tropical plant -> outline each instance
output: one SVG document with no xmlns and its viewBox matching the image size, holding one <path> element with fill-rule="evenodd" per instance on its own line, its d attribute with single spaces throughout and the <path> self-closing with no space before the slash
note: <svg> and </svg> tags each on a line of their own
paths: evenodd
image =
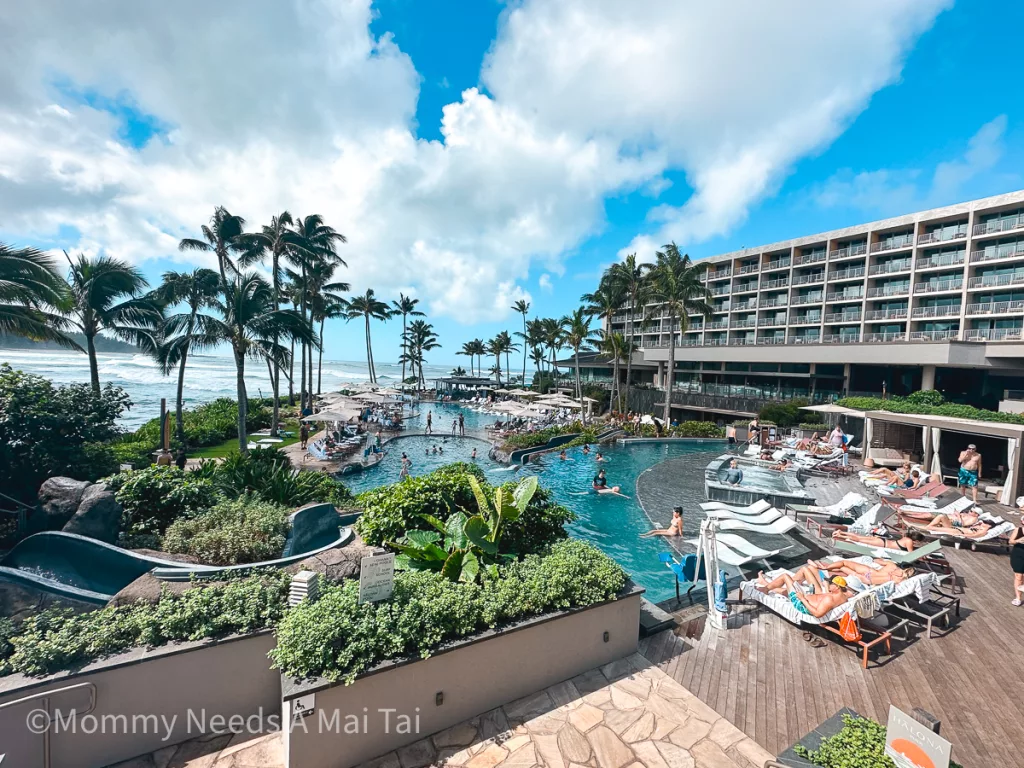
<svg viewBox="0 0 1024 768">
<path fill-rule="evenodd" d="M 402 382 L 405 382 L 406 358 L 408 357 L 407 338 L 407 318 L 410 316 L 417 316 L 422 317 L 426 315 L 423 312 L 415 309 L 420 300 L 400 294 L 399 300 L 392 300 L 392 316 L 402 316 L 402 336 L 401 334 L 402 348 Z"/>
<path fill-rule="evenodd" d="M 625 336 L 631 343 L 635 343 L 635 315 L 643 313 L 650 291 L 650 286 L 644 265 L 637 262 L 636 253 L 627 255 L 623 261 L 613 264 L 605 273 L 602 279 L 614 293 L 622 298 L 624 303 L 629 309 L 625 330 Z M 619 410 L 628 410 L 629 391 L 632 384 L 632 356 L 628 356 L 626 366 L 626 384 L 625 403 Z"/>
<path fill-rule="evenodd" d="M 605 327 L 610 329 L 612 318 L 624 303 L 624 292 L 614 281 L 603 278 L 597 290 L 580 297 L 589 313 L 603 321 Z M 616 402 L 615 397 L 619 382 L 619 361 L 624 358 L 626 338 L 619 334 L 612 334 L 609 329 L 602 337 L 602 356 L 613 361 L 612 401 Z M 619 410 L 623 410 L 622 404 L 618 403 Z"/>
<path fill-rule="evenodd" d="M 140 270 L 122 261 L 104 256 L 92 258 L 80 253 L 74 260 L 64 252 L 69 264 L 68 282 L 70 297 L 67 312 L 70 326 L 81 332 L 85 338 L 90 370 L 90 380 L 94 393 L 99 394 L 100 386 L 95 340 L 100 331 L 109 331 L 122 340 L 136 344 L 147 343 L 152 347 L 153 331 L 162 318 L 159 303 L 151 296 L 141 294 L 148 285 Z"/>
<path fill-rule="evenodd" d="M 450 372 L 450 376 L 457 377 L 466 377 L 467 373 L 464 368 L 460 366 L 455 368 Z"/>
<path fill-rule="evenodd" d="M 487 344 L 481 339 L 476 339 L 470 342 L 474 353 L 477 357 L 477 375 L 482 377 L 482 359 L 485 354 L 487 354 Z"/>
<path fill-rule="evenodd" d="M 457 351 L 455 354 L 469 357 L 471 365 L 470 374 L 474 375 L 474 367 L 475 357 L 477 353 L 476 351 L 475 342 L 470 341 L 463 343 L 461 350 Z"/>
<path fill-rule="evenodd" d="M 365 340 L 370 381 L 376 383 L 376 375 L 374 365 L 371 338 L 371 320 L 387 321 L 393 316 L 387 304 L 377 299 L 373 289 L 367 289 L 364 295 L 354 296 L 349 299 L 345 315 L 347 321 L 363 317 L 365 325 Z"/>
<path fill-rule="evenodd" d="M 160 343 L 157 349 L 158 360 L 164 373 L 168 374 L 177 364 L 178 372 L 175 406 L 176 430 L 179 440 L 184 446 L 185 440 L 183 409 L 183 393 L 187 358 L 193 348 L 201 349 L 216 344 L 218 340 L 204 331 L 212 318 L 202 313 L 203 308 L 214 307 L 218 291 L 218 274 L 211 269 L 198 268 L 189 273 L 168 271 L 162 277 L 162 283 L 155 293 L 159 301 L 166 305 L 184 304 L 189 311 L 167 317 L 162 325 Z"/>
<path fill-rule="evenodd" d="M 126 536 L 162 535 L 173 522 L 181 518 L 198 514 L 216 503 L 217 493 L 214 484 L 207 478 L 169 466 L 151 466 L 144 469 L 123 472 L 108 478 L 107 482 L 122 507 L 121 533 Z"/>
<path fill-rule="evenodd" d="M 195 515 L 181 518 L 169 525 L 163 538 L 163 551 L 196 557 L 203 564 L 226 566 L 265 561 L 280 557 L 286 541 L 289 527 L 287 507 L 249 496 L 242 496 L 236 499 L 221 501 L 207 510 Z"/>
<path fill-rule="evenodd" d="M 623 408 L 619 391 L 620 381 L 620 362 L 628 359 L 631 354 L 631 345 L 622 333 L 603 329 L 597 331 L 597 349 L 601 357 L 612 361 L 613 367 L 613 376 L 611 394 L 611 402 L 618 403 L 619 410 Z"/>
<path fill-rule="evenodd" d="M 527 319 L 527 314 L 530 308 L 530 303 L 521 299 L 515 302 L 511 309 L 521 314 L 523 318 L 523 331 L 515 334 L 523 339 L 523 364 L 522 385 L 526 386 L 526 366 L 528 354 Z"/>
<path fill-rule="evenodd" d="M 319 328 L 316 332 L 317 336 L 318 359 L 317 364 L 317 393 L 321 393 L 322 377 L 322 362 L 324 342 L 323 335 L 326 319 L 346 317 L 347 301 L 336 292 L 350 290 L 351 286 L 346 282 L 330 282 L 338 265 L 332 261 L 322 260 L 311 265 L 307 275 L 310 293 L 308 304 L 311 323 L 315 326 L 319 322 Z M 310 389 L 312 392 L 312 372 L 310 372 Z"/>
<path fill-rule="evenodd" d="M 251 248 L 246 241 L 244 231 L 245 221 L 242 217 L 233 215 L 222 206 L 217 206 L 209 224 L 201 227 L 202 239 L 190 238 L 182 239 L 179 244 L 179 251 L 195 251 L 214 254 L 217 261 L 222 293 L 226 290 L 229 276 L 233 279 L 238 273 L 238 268 L 233 258 L 241 255 Z"/>
<path fill-rule="evenodd" d="M 406 333 L 405 342 L 406 351 L 402 358 L 412 364 L 414 375 L 417 379 L 417 389 L 425 388 L 425 379 L 423 371 L 423 364 L 425 360 L 425 353 L 441 346 L 432 325 L 422 320 L 414 320 L 409 326 Z"/>
<path fill-rule="evenodd" d="M 506 351 L 503 345 L 503 341 L 499 335 L 487 342 L 487 353 L 494 356 L 495 360 L 495 365 L 490 369 L 495 375 L 498 386 L 502 387 L 501 372 L 501 355 Z"/>
<path fill-rule="evenodd" d="M 584 403 L 580 377 L 580 352 L 588 347 L 595 339 L 595 333 L 590 329 L 591 316 L 586 309 L 581 307 L 576 309 L 573 313 L 562 320 L 563 338 L 566 345 L 572 349 L 574 355 L 575 379 L 577 395 L 580 401 L 582 422 L 586 427 L 587 419 L 587 410 Z"/>
<path fill-rule="evenodd" d="M 348 502 L 351 497 L 346 487 L 325 473 L 302 471 L 293 468 L 287 455 L 273 448 L 257 450 L 244 455 L 239 453 L 229 455 L 220 462 L 204 461 L 194 473 L 210 480 L 221 494 L 229 498 L 245 494 L 254 495 L 266 501 L 293 507 L 301 506 L 305 504 L 326 502 L 340 504 Z"/>
<path fill-rule="evenodd" d="M 555 361 L 558 351 L 562 349 L 563 345 L 563 330 L 562 323 L 559 319 L 553 318 L 545 318 L 541 320 L 542 336 L 544 340 L 544 344 L 548 352 L 551 372 L 555 372 Z"/>
<path fill-rule="evenodd" d="M 68 325 L 67 319 L 60 314 L 69 308 L 70 297 L 67 285 L 58 272 L 51 258 L 33 248 L 14 249 L 0 242 L 0 333 L 21 336 L 40 341 L 53 341 L 66 348 L 82 351 L 78 344 L 62 332 Z"/>
<path fill-rule="evenodd" d="M 665 388 L 666 393 L 672 393 L 675 368 L 676 325 L 679 324 L 681 337 L 689 328 L 690 315 L 702 315 L 707 321 L 713 317 L 713 310 L 709 303 L 711 296 L 706 286 L 699 278 L 706 272 L 706 263 L 693 263 L 689 256 L 680 253 L 675 243 L 669 243 L 656 253 L 656 263 L 652 266 L 647 264 L 650 283 L 649 297 L 662 306 L 669 318 L 669 350 Z M 666 423 L 670 422 L 671 397 L 667 394 L 665 399 L 664 416 Z"/>
</svg>

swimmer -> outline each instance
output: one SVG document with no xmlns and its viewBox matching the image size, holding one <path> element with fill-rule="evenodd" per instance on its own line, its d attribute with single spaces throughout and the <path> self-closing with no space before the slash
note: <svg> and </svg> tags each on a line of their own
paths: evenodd
<svg viewBox="0 0 1024 768">
<path fill-rule="evenodd" d="M 573 459 L 568 458 L 566 451 L 564 449 L 560 452 L 559 457 L 561 461 L 572 461 Z"/>
<path fill-rule="evenodd" d="M 410 470 L 412 463 L 405 452 L 403 451 L 401 461 L 401 468 L 399 476 L 399 479 L 403 479 L 410 476 Z"/>
<path fill-rule="evenodd" d="M 584 444 L 582 451 L 583 455 L 589 455 L 590 451 L 590 449 L 589 444 Z"/>
<path fill-rule="evenodd" d="M 600 494 L 612 494 L 625 497 L 620 491 L 620 486 L 609 487 L 607 481 L 605 469 L 601 469 L 594 478 L 592 484 L 595 491 Z"/>
<path fill-rule="evenodd" d="M 471 459 L 473 460 L 477 460 L 477 449 L 474 447 L 471 454 Z"/>
<path fill-rule="evenodd" d="M 683 512 L 682 507 L 676 506 L 673 510 L 673 515 L 669 527 L 665 529 L 657 529 L 641 534 L 640 537 L 643 538 L 658 536 L 673 537 L 682 535 Z"/>
<path fill-rule="evenodd" d="M 601 452 L 597 452 L 595 457 L 595 461 L 598 462 L 602 462 L 606 461 Z"/>
</svg>

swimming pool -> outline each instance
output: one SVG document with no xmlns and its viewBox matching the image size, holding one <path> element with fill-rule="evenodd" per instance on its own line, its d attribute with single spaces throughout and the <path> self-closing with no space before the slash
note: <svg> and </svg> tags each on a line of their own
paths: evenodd
<svg viewBox="0 0 1024 768">
<path fill-rule="evenodd" d="M 477 463 L 486 471 L 504 466 L 488 458 L 491 445 L 486 440 L 470 437 L 461 438 L 448 435 L 414 435 L 400 437 L 390 440 L 385 446 L 387 453 L 376 465 L 358 472 L 342 474 L 339 479 L 355 494 L 387 484 L 399 481 L 403 452 L 407 454 L 411 462 L 410 475 L 417 476 L 427 474 L 442 466 L 461 461 Z M 473 448 L 477 450 L 477 459 L 472 459 Z"/>
</svg>

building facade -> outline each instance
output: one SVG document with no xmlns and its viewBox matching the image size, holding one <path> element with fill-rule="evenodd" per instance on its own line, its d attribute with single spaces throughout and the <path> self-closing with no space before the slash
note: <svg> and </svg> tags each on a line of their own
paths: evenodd
<svg viewBox="0 0 1024 768">
<path fill-rule="evenodd" d="M 822 401 L 846 394 L 901 394 L 920 389 L 940 389 L 948 399 L 996 409 L 1009 391 L 1024 390 L 1024 190 L 710 257 L 705 278 L 714 306 L 713 318 L 691 317 L 686 331 L 673 327 L 658 305 L 626 309 L 612 318 L 610 327 L 632 339 L 638 351 L 633 357 L 641 383 L 664 387 L 671 337 L 676 347 L 675 390 L 702 395 L 772 400 L 800 396 Z M 611 374 L 606 364 L 594 359 L 584 375 L 592 379 Z"/>
</svg>

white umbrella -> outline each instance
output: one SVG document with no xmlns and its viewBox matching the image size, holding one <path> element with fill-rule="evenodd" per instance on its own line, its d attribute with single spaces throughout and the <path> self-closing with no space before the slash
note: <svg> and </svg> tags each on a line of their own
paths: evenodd
<svg viewBox="0 0 1024 768">
<path fill-rule="evenodd" d="M 327 410 L 302 418 L 302 422 L 319 422 L 348 421 L 357 418 L 361 413 L 357 410 L 342 410 Z"/>
<path fill-rule="evenodd" d="M 395 396 L 400 395 L 403 393 L 395 388 L 387 387 L 382 389 L 378 390 L 376 394 L 386 396 Z"/>
<path fill-rule="evenodd" d="M 381 403 L 385 402 L 389 399 L 379 393 L 367 392 L 354 395 L 352 399 L 370 403 Z"/>
</svg>

